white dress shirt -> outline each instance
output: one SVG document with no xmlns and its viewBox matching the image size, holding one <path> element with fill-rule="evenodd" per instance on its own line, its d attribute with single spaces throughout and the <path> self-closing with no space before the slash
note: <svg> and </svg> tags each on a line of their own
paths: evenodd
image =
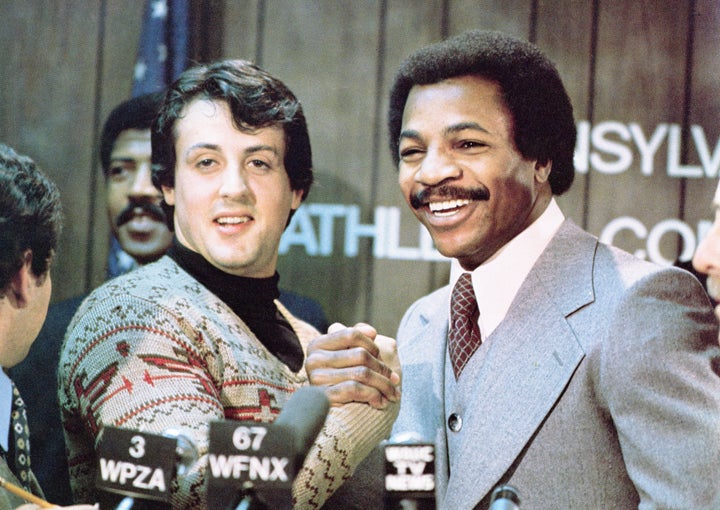
<svg viewBox="0 0 720 510">
<path fill-rule="evenodd" d="M 553 198 L 548 206 L 538 219 L 504 246 L 495 254 L 472 272 L 472 279 L 479 310 L 478 323 L 483 340 L 489 336 L 505 317 L 509 308 L 519 289 L 535 263 L 565 219 L 564 215 Z M 451 265 L 450 283 L 453 287 L 464 270 L 454 258 Z"/>
</svg>

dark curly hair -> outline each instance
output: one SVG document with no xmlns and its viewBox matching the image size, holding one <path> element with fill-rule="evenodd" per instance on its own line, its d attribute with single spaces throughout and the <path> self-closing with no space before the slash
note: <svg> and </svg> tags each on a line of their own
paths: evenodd
<svg viewBox="0 0 720 510">
<path fill-rule="evenodd" d="M 572 105 L 555 65 L 533 44 L 498 32 L 474 30 L 466 32 L 416 51 L 402 62 L 395 76 L 390 95 L 388 121 L 390 150 L 396 167 L 399 162 L 399 140 L 405 104 L 412 86 L 432 84 L 457 76 L 476 75 L 497 83 L 501 90 L 505 104 L 512 118 L 514 142 L 519 152 L 527 159 L 536 159 L 543 163 L 551 161 L 552 165 L 549 181 L 554 194 L 559 195 L 570 189 L 575 171 L 573 162 L 576 134 Z"/>
<path fill-rule="evenodd" d="M 57 246 L 62 227 L 62 212 L 59 192 L 55 184 L 46 177 L 29 157 L 17 153 L 7 145 L 0 143 L 0 296 L 4 296 L 12 279 L 24 264 L 26 251 L 30 250 L 32 254 L 31 270 L 36 277 L 41 278 L 45 277 L 49 270 L 51 261 Z"/>
<path fill-rule="evenodd" d="M 174 187 L 175 153 L 175 122 L 182 117 L 184 108 L 195 99 L 203 99 L 227 102 L 236 128 L 245 131 L 278 125 L 284 129 L 286 141 L 285 167 L 293 190 L 302 190 L 302 200 L 306 198 L 313 181 L 311 146 L 305 118 L 300 102 L 282 82 L 251 62 L 243 60 L 223 60 L 211 64 L 198 66 L 185 71 L 167 91 L 164 102 L 152 130 L 153 184 L 161 190 L 162 186 Z"/>
<path fill-rule="evenodd" d="M 164 92 L 156 92 L 135 97 L 121 103 L 114 108 L 108 116 L 105 122 L 101 133 L 99 154 L 104 175 L 107 177 L 112 151 L 117 138 L 123 131 L 131 129 L 144 130 L 150 130 L 159 111 L 164 96 Z"/>
</svg>

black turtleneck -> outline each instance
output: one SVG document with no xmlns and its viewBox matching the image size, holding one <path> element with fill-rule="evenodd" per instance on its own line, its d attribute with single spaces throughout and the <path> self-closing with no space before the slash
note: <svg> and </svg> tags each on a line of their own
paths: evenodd
<svg viewBox="0 0 720 510">
<path fill-rule="evenodd" d="M 186 248 L 175 239 L 167 253 L 178 265 L 196 279 L 229 306 L 247 325 L 268 350 L 295 372 L 300 370 L 304 361 L 304 354 L 299 339 L 289 323 L 279 311 L 274 302 L 280 295 L 278 288 L 279 276 L 277 272 L 270 278 L 250 278 L 231 275 L 213 266 L 201 255 Z"/>
</svg>

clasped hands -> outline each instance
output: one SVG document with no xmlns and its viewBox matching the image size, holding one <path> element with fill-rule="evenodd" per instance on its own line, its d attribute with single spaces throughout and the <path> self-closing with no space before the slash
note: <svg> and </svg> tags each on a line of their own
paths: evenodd
<svg viewBox="0 0 720 510">
<path fill-rule="evenodd" d="M 311 384 L 324 387 L 331 404 L 337 406 L 351 402 L 361 402 L 366 403 L 377 409 L 384 409 L 392 402 L 400 402 L 400 390 L 401 374 L 395 339 L 378 334 L 372 326 L 361 322 L 350 328 L 338 323 L 330 325 L 328 333 L 313 340 L 308 347 L 305 367 Z"/>
</svg>

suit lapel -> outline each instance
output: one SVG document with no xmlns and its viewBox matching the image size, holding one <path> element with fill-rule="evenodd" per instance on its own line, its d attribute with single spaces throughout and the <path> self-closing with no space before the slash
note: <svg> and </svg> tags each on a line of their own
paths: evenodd
<svg viewBox="0 0 720 510">
<path fill-rule="evenodd" d="M 458 395 L 467 403 L 464 412 L 466 418 L 463 430 L 464 441 L 452 463 L 445 508 L 472 507 L 485 497 L 514 463 L 560 397 L 584 355 L 565 317 L 592 300 L 592 264 L 596 241 L 567 220 L 546 249 L 520 289 L 506 318 L 486 340 L 488 346 L 484 358 L 471 360 L 458 383 Z"/>
<path fill-rule="evenodd" d="M 398 348 L 402 368 L 403 392 L 401 400 L 401 412 L 393 427 L 392 440 L 400 441 L 406 439 L 411 435 L 413 439 L 436 444 L 437 485 L 438 501 L 442 501 L 447 483 L 447 451 L 445 442 L 444 409 L 444 383 L 446 342 L 448 325 L 448 313 L 449 287 L 445 287 L 424 298 L 417 304 L 418 308 L 410 313 L 412 320 L 410 324 L 401 324 L 398 336 Z"/>
</svg>

